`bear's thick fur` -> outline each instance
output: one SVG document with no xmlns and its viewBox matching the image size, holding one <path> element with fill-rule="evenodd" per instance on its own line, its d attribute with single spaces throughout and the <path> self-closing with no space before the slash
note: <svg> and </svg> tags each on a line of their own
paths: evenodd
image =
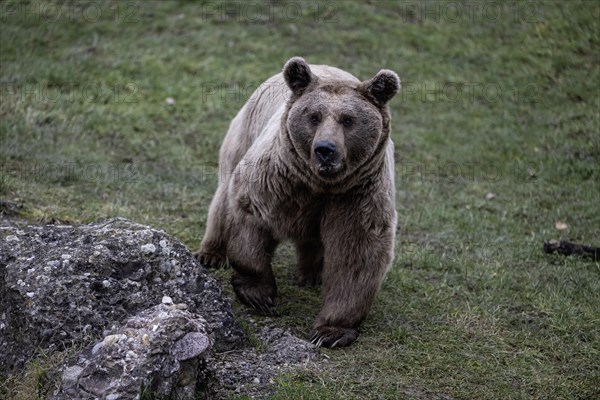
<svg viewBox="0 0 600 400">
<path fill-rule="evenodd" d="M 396 224 L 393 145 L 390 136 L 390 115 L 387 103 L 400 89 L 400 80 L 393 71 L 382 70 L 368 81 L 362 82 L 347 72 L 328 66 L 307 64 L 302 58 L 294 57 L 286 63 L 281 73 L 269 79 L 255 91 L 231 123 L 220 152 L 220 179 L 218 188 L 210 207 L 205 235 L 197 255 L 202 264 L 214 267 L 228 262 L 233 268 L 232 285 L 240 301 L 266 314 L 270 313 L 276 293 L 276 285 L 270 262 L 278 242 L 290 238 L 297 248 L 297 280 L 300 285 L 322 283 L 324 305 L 314 324 L 311 339 L 316 344 L 330 347 L 350 345 L 358 336 L 357 328 L 367 314 L 393 259 Z"/>
</svg>

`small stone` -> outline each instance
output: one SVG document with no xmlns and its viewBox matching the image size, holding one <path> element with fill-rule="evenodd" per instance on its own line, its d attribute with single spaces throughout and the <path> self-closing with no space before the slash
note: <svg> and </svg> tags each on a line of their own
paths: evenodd
<svg viewBox="0 0 600 400">
<path fill-rule="evenodd" d="M 105 280 L 102 281 L 102 286 L 105 288 L 110 288 L 111 284 L 110 281 L 109 281 L 105 279 Z"/>
<path fill-rule="evenodd" d="M 109 400 L 116 400 L 120 398 L 120 395 L 116 393 L 112 393 L 114 394 L 110 394 L 104 399 Z"/>
<path fill-rule="evenodd" d="M 180 361 L 191 359 L 198 356 L 208 349 L 210 344 L 208 336 L 206 334 L 199 332 L 190 332 L 174 344 L 171 352 L 176 359 Z"/>
<path fill-rule="evenodd" d="M 103 348 L 104 347 L 107 347 L 118 341 L 122 339 L 126 339 L 126 336 L 122 334 L 117 334 L 113 335 L 110 335 L 105 337 L 102 343 Z"/>
<path fill-rule="evenodd" d="M 19 238 L 17 236 L 13 235 L 10 235 L 5 238 L 5 239 L 7 242 L 18 241 L 19 241 Z"/>
<path fill-rule="evenodd" d="M 156 250 L 155 244 L 149 243 L 141 246 L 141 251 L 146 254 L 150 254 L 155 252 Z"/>
<path fill-rule="evenodd" d="M 69 254 L 62 254 L 61 257 L 64 260 L 69 260 L 73 257 Z"/>
<path fill-rule="evenodd" d="M 163 248 L 167 247 L 167 243 L 166 240 L 162 239 L 164 240 L 160 240 L 159 243 L 159 245 Z"/>
<path fill-rule="evenodd" d="M 103 349 L 103 342 L 98 342 L 92 349 L 92 355 L 95 355 L 102 347 Z"/>
<path fill-rule="evenodd" d="M 256 384 L 260 384 L 260 382 L 261 382 L 259 377 L 255 377 L 253 380 L 253 383 Z"/>
<path fill-rule="evenodd" d="M 163 296 L 162 299 L 162 303 L 168 305 L 174 304 L 173 303 L 173 301 L 171 297 L 167 296 Z"/>
<path fill-rule="evenodd" d="M 558 230 L 565 230 L 569 227 L 568 226 L 566 223 L 559 221 L 555 223 L 555 228 Z"/>
<path fill-rule="evenodd" d="M 35 292 L 28 292 L 26 293 L 27 297 L 32 298 L 35 296 Z"/>
<path fill-rule="evenodd" d="M 492 200 L 492 199 L 496 198 L 496 194 L 491 192 L 488 192 L 485 196 L 486 200 Z"/>
<path fill-rule="evenodd" d="M 174 105 L 176 103 L 175 99 L 171 97 L 167 97 L 165 100 L 166 104 L 170 105 Z"/>
<path fill-rule="evenodd" d="M 60 266 L 61 265 L 60 261 L 56 260 L 52 260 L 54 261 L 49 261 L 45 264 L 48 266 L 52 268 L 56 268 Z"/>
<path fill-rule="evenodd" d="M 79 377 L 84 369 L 78 365 L 74 365 L 65 369 L 62 376 L 62 385 L 65 389 L 72 387 L 76 385 Z"/>
</svg>

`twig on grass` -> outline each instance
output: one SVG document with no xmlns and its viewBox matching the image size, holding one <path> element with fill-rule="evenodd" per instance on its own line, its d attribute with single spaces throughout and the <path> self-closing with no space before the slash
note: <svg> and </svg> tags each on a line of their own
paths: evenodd
<svg viewBox="0 0 600 400">
<path fill-rule="evenodd" d="M 586 258 L 590 258 L 594 261 L 600 260 L 600 248 L 584 245 L 573 243 L 566 241 L 549 240 L 549 241 L 544 242 L 544 252 L 550 254 L 556 252 L 559 254 L 567 256 L 572 255 L 579 255 Z"/>
</svg>

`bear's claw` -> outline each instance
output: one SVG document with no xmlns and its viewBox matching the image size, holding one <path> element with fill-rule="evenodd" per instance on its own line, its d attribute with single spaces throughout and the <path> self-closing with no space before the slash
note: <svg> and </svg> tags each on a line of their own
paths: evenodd
<svg viewBox="0 0 600 400">
<path fill-rule="evenodd" d="M 232 285 L 238 298 L 242 303 L 255 309 L 264 315 L 270 316 L 274 315 L 273 310 L 274 304 L 273 300 L 276 290 L 275 286 L 260 284 L 249 282 L 247 278 L 234 272 L 232 276 Z"/>
<path fill-rule="evenodd" d="M 264 315 L 268 316 L 272 316 L 273 314 L 273 308 L 272 310 L 273 304 L 271 298 L 269 297 L 265 303 L 260 303 L 255 300 L 251 299 L 248 299 L 249 305 Z"/>
<path fill-rule="evenodd" d="M 330 326 L 322 326 L 314 329 L 311 333 L 310 342 L 318 347 L 326 347 L 330 348 L 350 346 L 358 337 L 358 331 L 355 329 Z"/>
<path fill-rule="evenodd" d="M 200 251 L 196 251 L 193 255 L 199 262 L 202 266 L 209 269 L 213 268 L 214 269 L 223 267 L 226 263 L 223 257 L 218 255 Z"/>
</svg>

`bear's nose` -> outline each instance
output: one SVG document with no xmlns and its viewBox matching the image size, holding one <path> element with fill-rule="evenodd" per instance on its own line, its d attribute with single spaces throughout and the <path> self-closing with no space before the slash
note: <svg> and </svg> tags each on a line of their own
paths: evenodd
<svg viewBox="0 0 600 400">
<path fill-rule="evenodd" d="M 336 147 L 335 144 L 329 141 L 320 141 L 315 144 L 314 151 L 319 160 L 323 162 L 328 162 L 332 160 L 335 152 Z"/>
</svg>

